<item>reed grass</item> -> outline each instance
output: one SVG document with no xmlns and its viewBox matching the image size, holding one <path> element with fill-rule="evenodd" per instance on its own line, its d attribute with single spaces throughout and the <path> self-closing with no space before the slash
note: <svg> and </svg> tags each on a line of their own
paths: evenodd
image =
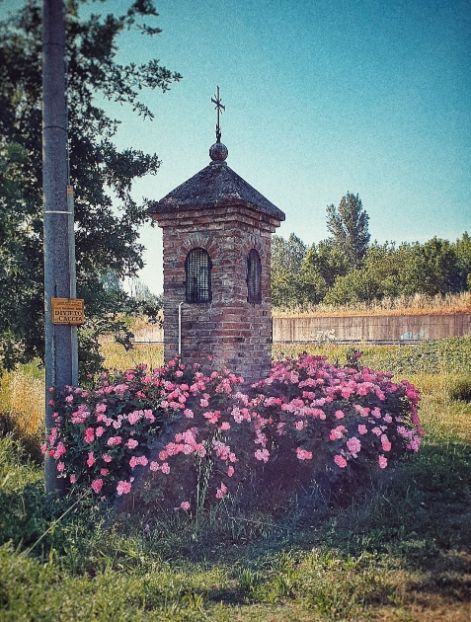
<svg viewBox="0 0 471 622">
<path fill-rule="evenodd" d="M 5 372 L 0 378 L 0 417 L 8 420 L 7 429 L 10 424 L 21 437 L 39 438 L 42 434 L 44 429 L 44 406 L 45 402 L 43 373 L 34 370 L 34 366 L 21 366 L 18 370 L 11 372 Z"/>
<path fill-rule="evenodd" d="M 430 296 L 423 294 L 416 294 L 409 296 L 402 296 L 395 298 L 386 297 L 380 300 L 374 300 L 370 302 L 350 303 L 344 306 L 340 305 L 333 306 L 324 304 L 312 305 L 300 307 L 278 307 L 273 310 L 273 316 L 277 318 L 290 317 L 332 316 L 342 317 L 356 315 L 417 315 L 440 314 L 471 313 L 471 292 L 461 292 L 461 293 Z"/>
</svg>

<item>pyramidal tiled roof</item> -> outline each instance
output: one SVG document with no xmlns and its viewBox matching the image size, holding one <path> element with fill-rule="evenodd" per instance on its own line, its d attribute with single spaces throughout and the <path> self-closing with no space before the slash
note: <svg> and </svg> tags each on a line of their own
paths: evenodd
<svg viewBox="0 0 471 622">
<path fill-rule="evenodd" d="M 285 220 L 285 214 L 243 179 L 224 162 L 214 161 L 185 182 L 173 190 L 159 201 L 150 203 L 149 214 L 176 212 L 180 210 L 207 209 L 225 206 L 231 204 L 243 204 L 280 221 Z"/>
</svg>

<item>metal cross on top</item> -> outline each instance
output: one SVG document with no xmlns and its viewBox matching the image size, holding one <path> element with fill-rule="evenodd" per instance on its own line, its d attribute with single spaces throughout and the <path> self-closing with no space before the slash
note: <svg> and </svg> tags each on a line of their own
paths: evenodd
<svg viewBox="0 0 471 622">
<path fill-rule="evenodd" d="M 217 109 L 217 114 L 216 137 L 216 142 L 220 142 L 221 138 L 220 121 L 220 112 L 225 111 L 225 107 L 222 103 L 220 97 L 219 90 L 219 86 L 217 86 L 216 94 L 212 99 L 211 97 L 211 102 L 215 104 L 215 109 Z"/>
</svg>

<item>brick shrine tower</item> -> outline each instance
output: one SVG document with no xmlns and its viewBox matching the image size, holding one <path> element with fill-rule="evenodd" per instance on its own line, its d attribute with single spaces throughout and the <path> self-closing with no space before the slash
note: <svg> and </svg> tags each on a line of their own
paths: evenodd
<svg viewBox="0 0 471 622">
<path fill-rule="evenodd" d="M 220 141 L 219 114 L 215 142 L 209 150 L 211 162 L 202 170 L 157 202 L 151 204 L 149 212 L 163 230 L 164 260 L 164 349 L 165 362 L 180 354 L 184 363 L 208 363 L 208 356 L 213 357 L 211 368 L 218 369 L 226 367 L 244 376 L 247 381 L 255 381 L 268 373 L 271 363 L 272 331 L 271 302 L 271 236 L 286 215 L 245 181 L 226 164 L 228 150 Z"/>
</svg>

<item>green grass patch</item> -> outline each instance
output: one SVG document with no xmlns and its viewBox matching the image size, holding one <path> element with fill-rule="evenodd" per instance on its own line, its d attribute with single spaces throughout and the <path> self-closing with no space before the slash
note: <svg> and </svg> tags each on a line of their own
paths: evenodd
<svg viewBox="0 0 471 622">
<path fill-rule="evenodd" d="M 181 620 L 302 622 L 323 621 L 464 621 L 470 618 L 471 578 L 471 403 L 451 399 L 450 388 L 466 376 L 471 347 L 469 339 L 409 347 L 378 346 L 364 348 L 363 364 L 393 370 L 398 379 L 405 376 L 422 390 L 421 416 L 427 433 L 422 450 L 393 471 L 378 474 L 351 503 L 310 506 L 302 504 L 289 516 L 277 520 L 267 515 L 239 515 L 229 501 L 211 514 L 197 532 L 190 521 L 178 513 L 146 523 L 97 505 L 93 498 L 68 498 L 54 503 L 44 497 L 41 467 L 31 461 L 19 442 L 8 436 L 0 440 L 0 621 L 154 621 Z M 331 347 L 318 351 L 343 361 L 347 348 Z"/>
<path fill-rule="evenodd" d="M 362 352 L 361 362 L 365 366 L 391 372 L 395 375 L 408 376 L 421 373 L 469 375 L 471 367 L 471 337 L 464 337 L 422 342 L 415 345 L 386 345 L 356 344 L 355 347 Z M 295 356 L 299 353 L 304 351 L 321 356 L 327 356 L 330 361 L 344 363 L 347 351 L 353 346 L 330 344 L 319 346 L 313 343 L 287 344 L 274 344 L 273 349 L 274 356 L 281 355 Z"/>
</svg>

